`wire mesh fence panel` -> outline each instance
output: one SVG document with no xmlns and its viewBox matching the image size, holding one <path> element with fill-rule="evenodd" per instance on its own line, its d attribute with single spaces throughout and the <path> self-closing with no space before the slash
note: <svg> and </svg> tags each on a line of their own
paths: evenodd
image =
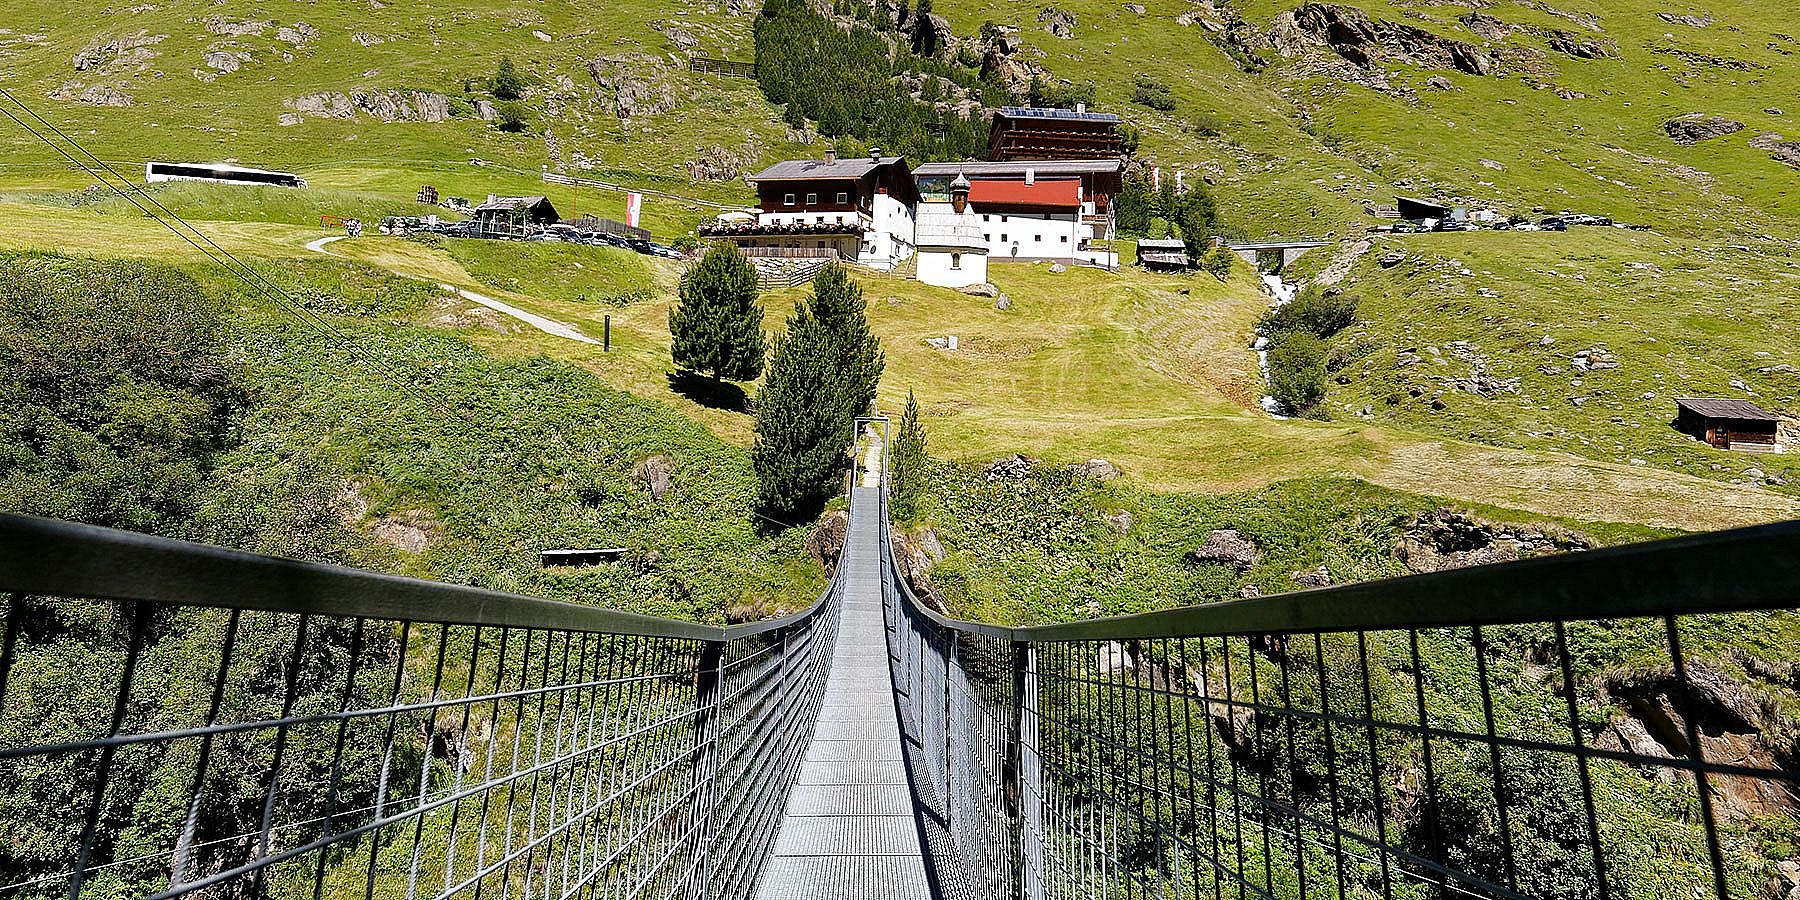
<svg viewBox="0 0 1800 900">
<path fill-rule="evenodd" d="M 755 883 L 817 712 L 836 615 L 836 585 L 808 611 L 773 622 L 725 630 L 257 556 L 60 523 L 0 516 L 0 827 L 0 896 L 82 898 L 135 896 L 690 898 L 746 896 Z"/>
<path fill-rule="evenodd" d="M 1252 601 L 1061 625 L 1008 629 L 955 621 L 917 600 L 897 567 L 888 582 L 896 682 L 915 692 L 904 726 L 925 785 L 943 796 L 949 846 L 935 862 L 965 871 L 969 896 L 1023 898 L 1526 898 L 1784 898 L 1800 886 L 1800 580 L 1800 525 L 1791 524 Z"/>
</svg>

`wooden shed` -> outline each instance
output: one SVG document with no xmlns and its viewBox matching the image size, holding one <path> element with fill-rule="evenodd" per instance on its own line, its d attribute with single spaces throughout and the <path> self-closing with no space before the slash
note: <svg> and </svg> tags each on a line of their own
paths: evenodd
<svg viewBox="0 0 1800 900">
<path fill-rule="evenodd" d="M 1677 398 L 1678 414 L 1673 426 L 1678 430 L 1718 448 L 1773 451 L 1777 448 L 1778 417 L 1746 401 L 1726 398 Z"/>
<path fill-rule="evenodd" d="M 474 208 L 474 213 L 481 235 L 489 237 L 523 238 L 540 227 L 559 222 L 559 215 L 548 199 L 542 196 L 500 197 L 490 195 L 489 201 Z"/>
</svg>

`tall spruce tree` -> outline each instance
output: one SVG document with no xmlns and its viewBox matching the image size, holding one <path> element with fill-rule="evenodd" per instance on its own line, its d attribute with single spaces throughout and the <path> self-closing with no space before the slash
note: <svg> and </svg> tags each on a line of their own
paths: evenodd
<svg viewBox="0 0 1800 900">
<path fill-rule="evenodd" d="M 935 57 L 939 50 L 939 37 L 932 19 L 932 0 L 919 0 L 914 18 L 912 32 L 914 52 L 922 57 Z"/>
<path fill-rule="evenodd" d="M 517 69 L 509 56 L 503 56 L 491 81 L 491 91 L 496 99 L 503 101 L 516 101 L 521 99 L 526 86 L 525 78 Z"/>
<path fill-rule="evenodd" d="M 714 380 L 752 380 L 762 373 L 765 351 L 762 330 L 762 310 L 757 301 L 757 271 L 733 243 L 719 240 L 710 247 L 702 260 L 681 278 L 679 305 L 671 311 L 669 323 L 674 364 L 679 368 L 709 374 Z"/>
<path fill-rule="evenodd" d="M 866 303 L 860 285 L 850 279 L 846 267 L 834 262 L 826 265 L 814 279 L 810 310 L 829 337 L 828 359 L 824 362 L 833 373 L 837 391 L 835 406 L 843 430 L 847 435 L 856 416 L 866 413 L 873 400 L 884 365 L 884 357 L 878 341 L 870 331 L 866 313 Z"/>
<path fill-rule="evenodd" d="M 815 277 L 812 297 L 796 304 L 786 335 L 776 340 L 766 379 L 758 397 L 752 462 L 760 481 L 759 503 L 768 517 L 791 524 L 814 517 L 838 488 L 843 458 L 856 417 L 867 411 L 885 364 L 879 343 L 869 331 L 862 292 L 843 266 L 832 263 Z"/>
<path fill-rule="evenodd" d="M 1115 201 L 1114 209 L 1118 231 L 1122 234 L 1141 235 L 1148 233 L 1151 224 L 1153 200 L 1148 178 L 1141 169 L 1125 179 L 1123 186 Z"/>
<path fill-rule="evenodd" d="M 751 450 L 752 465 L 759 479 L 758 505 L 766 516 L 780 523 L 797 524 L 815 517 L 837 489 L 848 438 L 837 404 L 838 390 L 834 371 L 824 362 L 830 358 L 832 338 L 806 303 L 800 301 L 788 321 L 788 333 L 775 339 L 768 372 L 757 399 L 754 443 Z"/>
<path fill-rule="evenodd" d="M 918 500 L 923 491 L 924 469 L 926 458 L 926 436 L 919 418 L 919 407 L 910 389 L 907 400 L 892 446 L 889 450 L 890 470 L 890 497 L 893 514 L 896 519 L 910 519 L 918 510 Z"/>
</svg>

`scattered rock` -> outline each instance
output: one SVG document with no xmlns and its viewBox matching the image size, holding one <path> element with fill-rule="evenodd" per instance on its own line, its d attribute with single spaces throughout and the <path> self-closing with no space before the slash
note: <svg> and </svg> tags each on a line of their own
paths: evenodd
<svg viewBox="0 0 1800 900">
<path fill-rule="evenodd" d="M 1074 467 L 1076 474 L 1104 482 L 1118 478 L 1121 474 L 1120 470 L 1108 460 L 1095 458 Z"/>
<path fill-rule="evenodd" d="M 533 30 L 532 33 L 534 37 L 542 42 L 548 43 L 553 41 L 555 39 L 550 35 L 540 30 Z"/>
<path fill-rule="evenodd" d="M 1074 38 L 1074 28 L 1077 23 L 1077 18 L 1073 13 L 1054 6 L 1050 6 L 1042 9 L 1038 17 L 1039 22 L 1047 32 L 1058 38 L 1067 40 Z"/>
<path fill-rule="evenodd" d="M 614 113 L 620 120 L 660 115 L 677 108 L 684 97 L 673 71 L 659 57 L 633 53 L 599 58 L 589 63 L 588 71 L 598 87 L 612 95 Z"/>
<path fill-rule="evenodd" d="M 207 31 L 215 35 L 228 36 L 260 36 L 273 24 L 268 21 L 234 20 L 219 14 L 212 14 L 202 18 L 202 22 Z"/>
<path fill-rule="evenodd" d="M 926 529 L 915 536 L 896 530 L 892 535 L 896 560 L 902 577 L 917 598 L 933 609 L 943 612 L 947 609 L 942 597 L 929 576 L 929 571 L 932 565 L 943 558 L 943 549 L 932 530 Z M 935 556 L 931 552 L 935 547 Z"/>
<path fill-rule="evenodd" d="M 436 123 L 446 121 L 450 116 L 449 99 L 446 95 L 434 92 L 381 89 L 372 91 L 358 90 L 348 93 L 329 91 L 306 95 L 286 101 L 284 105 L 302 117 L 350 119 L 359 111 L 383 123 L 404 122 Z"/>
<path fill-rule="evenodd" d="M 1115 533 L 1123 535 L 1129 532 L 1135 520 L 1131 512 L 1124 510 L 1117 511 L 1103 514 L 1101 518 Z"/>
<path fill-rule="evenodd" d="M 277 40 L 299 47 L 311 43 L 319 34 L 318 29 L 304 22 L 298 22 L 293 25 L 279 28 L 276 35 Z"/>
<path fill-rule="evenodd" d="M 1067 267 L 1061 263 L 1051 263 L 1049 270 L 1052 274 L 1061 274 L 1067 271 Z"/>
<path fill-rule="evenodd" d="M 666 455 L 658 454 L 645 459 L 634 468 L 634 476 L 643 484 L 653 500 L 661 500 L 672 485 L 672 460 Z"/>
<path fill-rule="evenodd" d="M 474 102 L 474 107 L 478 118 L 484 121 L 493 121 L 497 119 L 497 112 L 492 102 L 485 99 L 479 99 Z"/>
<path fill-rule="evenodd" d="M 963 293 L 974 296 L 989 297 L 998 297 L 1001 293 L 995 284 L 989 283 L 977 284 L 965 286 L 959 289 Z"/>
<path fill-rule="evenodd" d="M 1455 86 L 1449 79 L 1441 75 L 1433 75 L 1427 81 L 1427 85 L 1435 90 L 1448 91 L 1454 90 Z"/>
<path fill-rule="evenodd" d="M 1002 292 L 999 295 L 994 304 L 995 309 L 1004 311 L 1011 308 L 1012 302 L 1009 296 Z"/>
<path fill-rule="evenodd" d="M 715 144 L 699 149 L 695 158 L 685 165 L 689 179 L 696 182 L 719 182 L 732 181 L 742 177 L 746 169 L 754 160 L 754 151 L 749 149 L 739 152 Z"/>
<path fill-rule="evenodd" d="M 1254 542 L 1235 529 L 1217 529 L 1209 532 L 1201 547 L 1189 552 L 1185 558 L 1191 563 L 1228 565 L 1241 573 L 1254 566 L 1260 558 L 1260 551 Z"/>
<path fill-rule="evenodd" d="M 1665 133 L 1679 144 L 1689 145 L 1735 133 L 1744 129 L 1743 123 L 1725 117 L 1700 113 L 1691 113 L 1665 122 L 1662 127 Z"/>
<path fill-rule="evenodd" d="M 992 481 L 1007 479 L 1022 479 L 1030 476 L 1035 462 L 1021 454 L 1013 454 L 991 462 L 983 471 L 987 480 Z"/>
<path fill-rule="evenodd" d="M 354 43 L 365 47 L 378 45 L 386 42 L 386 38 L 382 36 L 365 32 L 356 32 L 352 34 L 351 39 Z"/>
<path fill-rule="evenodd" d="M 1318 588 L 1329 587 L 1333 582 L 1328 567 L 1321 564 L 1316 570 L 1307 570 L 1291 573 L 1290 577 L 1295 583 L 1307 588 Z"/>
<path fill-rule="evenodd" d="M 1665 12 L 1657 13 L 1659 19 L 1667 23 L 1697 28 L 1706 28 L 1713 24 L 1713 20 L 1710 16 L 1700 15 L 1678 14 Z"/>
<path fill-rule="evenodd" d="M 1472 75 L 1489 75 L 1493 70 L 1493 58 L 1475 46 L 1408 25 L 1374 19 L 1361 9 L 1333 4 L 1309 3 L 1276 17 L 1268 35 L 1271 45 L 1286 58 L 1301 57 L 1314 47 L 1324 47 L 1365 70 L 1374 68 L 1379 61 L 1390 59 L 1437 68 L 1452 68 Z"/>
<path fill-rule="evenodd" d="M 1551 49 L 1573 57 L 1584 59 L 1603 59 L 1617 57 L 1618 47 L 1609 40 L 1588 37 L 1564 30 L 1549 30 L 1545 35 Z"/>
<path fill-rule="evenodd" d="M 129 107 L 135 104 L 131 96 L 112 86 L 101 84 L 85 85 L 70 80 L 47 94 L 51 99 L 76 102 L 108 107 Z"/>
<path fill-rule="evenodd" d="M 1125 3 L 1123 8 L 1137 15 L 1145 15 L 1147 11 L 1144 5 L 1137 3 Z"/>
<path fill-rule="evenodd" d="M 1800 168 L 1800 141 L 1792 141 L 1784 140 L 1782 135 L 1772 132 L 1759 135 L 1748 142 L 1750 146 L 1770 152 L 1771 158 L 1791 167 Z"/>
<path fill-rule="evenodd" d="M 1264 596 L 1261 590 L 1256 584 L 1246 584 L 1239 590 L 1238 595 L 1240 599 L 1252 599 Z"/>
<path fill-rule="evenodd" d="M 1472 12 L 1460 18 L 1460 23 L 1481 38 L 1491 41 L 1504 41 L 1514 32 L 1515 27 L 1492 16 L 1479 12 Z"/>
<path fill-rule="evenodd" d="M 215 50 L 206 52 L 203 58 L 205 63 L 208 67 L 224 73 L 237 72 L 241 67 L 241 63 L 248 56 L 240 57 L 239 53 Z"/>
<path fill-rule="evenodd" d="M 71 58 L 75 71 L 116 72 L 145 72 L 159 53 L 149 48 L 168 38 L 167 34 L 154 34 L 141 30 L 131 34 L 107 37 L 97 36 Z"/>
<path fill-rule="evenodd" d="M 1383 255 L 1379 261 L 1379 265 L 1384 269 L 1391 269 L 1405 261 L 1406 258 L 1405 254 L 1395 251 L 1391 251 Z"/>
<path fill-rule="evenodd" d="M 1416 517 L 1404 527 L 1394 547 L 1395 558 L 1413 572 L 1424 573 L 1516 560 L 1528 556 L 1587 549 L 1592 545 L 1584 538 L 1565 532 L 1523 530 L 1486 523 L 1446 507 Z"/>
</svg>

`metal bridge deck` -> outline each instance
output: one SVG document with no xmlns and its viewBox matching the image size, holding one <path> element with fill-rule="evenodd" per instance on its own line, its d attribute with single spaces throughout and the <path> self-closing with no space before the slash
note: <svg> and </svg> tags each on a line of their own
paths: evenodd
<svg viewBox="0 0 1800 900">
<path fill-rule="evenodd" d="M 924 900 L 930 896 L 896 716 L 882 607 L 879 541 L 879 487 L 859 487 L 853 490 L 851 517 L 842 558 L 845 582 L 839 630 L 818 724 L 786 808 L 773 855 L 764 872 L 757 896 L 768 900 Z"/>
</svg>

